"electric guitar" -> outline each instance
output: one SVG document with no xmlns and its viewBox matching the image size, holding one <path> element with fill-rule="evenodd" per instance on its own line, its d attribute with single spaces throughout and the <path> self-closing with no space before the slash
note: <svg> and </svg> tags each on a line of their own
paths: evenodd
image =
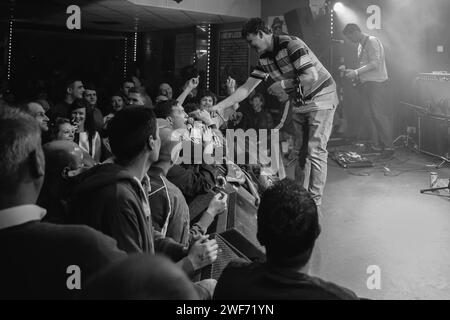
<svg viewBox="0 0 450 320">
<path fill-rule="evenodd" d="M 303 93 L 303 89 L 301 85 L 301 80 L 299 75 L 297 75 L 294 79 L 294 83 L 295 93 L 293 101 L 295 107 L 300 107 L 305 105 L 305 102 Z"/>
<path fill-rule="evenodd" d="M 349 81 L 351 82 L 353 87 L 356 88 L 360 86 L 361 84 L 361 82 L 359 76 L 358 77 L 354 79 L 350 79 Z M 341 77 L 344 77 L 346 72 L 350 70 L 348 69 L 347 69 L 345 65 L 342 65 L 338 68 L 341 73 Z"/>
</svg>

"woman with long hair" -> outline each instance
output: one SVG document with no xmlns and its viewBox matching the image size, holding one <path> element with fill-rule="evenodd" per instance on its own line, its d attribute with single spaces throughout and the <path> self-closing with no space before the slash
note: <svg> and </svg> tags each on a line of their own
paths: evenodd
<svg viewBox="0 0 450 320">
<path fill-rule="evenodd" d="M 68 116 L 72 123 L 76 128 L 75 138 L 74 141 L 80 146 L 82 150 L 89 154 L 96 162 L 100 162 L 101 152 L 101 139 L 99 134 L 96 130 L 94 116 L 88 104 L 85 100 L 81 99 L 76 99 L 71 106 Z"/>
</svg>

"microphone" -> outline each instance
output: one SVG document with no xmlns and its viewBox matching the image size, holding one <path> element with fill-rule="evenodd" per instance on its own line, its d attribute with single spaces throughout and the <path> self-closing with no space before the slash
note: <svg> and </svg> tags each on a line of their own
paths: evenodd
<svg viewBox="0 0 450 320">
<path fill-rule="evenodd" d="M 344 40 L 336 39 L 331 39 L 332 42 L 337 43 L 343 44 L 346 42 Z"/>
</svg>

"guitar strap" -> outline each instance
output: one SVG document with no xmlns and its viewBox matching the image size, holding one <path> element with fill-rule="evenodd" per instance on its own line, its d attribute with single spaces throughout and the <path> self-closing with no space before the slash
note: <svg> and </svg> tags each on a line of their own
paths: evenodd
<svg viewBox="0 0 450 320">
<path fill-rule="evenodd" d="M 361 50 L 359 53 L 358 58 L 358 66 L 359 68 L 362 61 L 362 57 L 365 50 L 365 49 L 367 42 L 368 38 L 369 40 L 369 36 L 367 36 L 364 41 L 362 45 Z"/>
</svg>

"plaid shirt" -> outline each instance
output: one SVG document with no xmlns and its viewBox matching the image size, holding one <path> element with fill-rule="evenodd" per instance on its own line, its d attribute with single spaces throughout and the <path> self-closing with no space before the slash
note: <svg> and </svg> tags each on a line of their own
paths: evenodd
<svg viewBox="0 0 450 320">
<path fill-rule="evenodd" d="M 318 75 L 318 80 L 311 85 L 306 86 L 302 85 L 303 99 L 306 105 L 296 108 L 295 106 L 293 112 L 300 113 L 304 113 L 312 111 L 331 109 L 337 106 L 338 102 L 336 91 L 336 85 L 331 75 L 305 43 L 299 38 L 287 35 L 281 35 L 279 36 L 273 35 L 274 44 L 274 48 L 272 52 L 267 52 L 261 55 L 259 59 L 259 64 L 252 72 L 250 76 L 254 78 L 266 81 L 269 76 L 276 81 L 291 79 L 295 79 L 297 75 L 301 74 L 310 67 L 316 68 Z"/>
</svg>

